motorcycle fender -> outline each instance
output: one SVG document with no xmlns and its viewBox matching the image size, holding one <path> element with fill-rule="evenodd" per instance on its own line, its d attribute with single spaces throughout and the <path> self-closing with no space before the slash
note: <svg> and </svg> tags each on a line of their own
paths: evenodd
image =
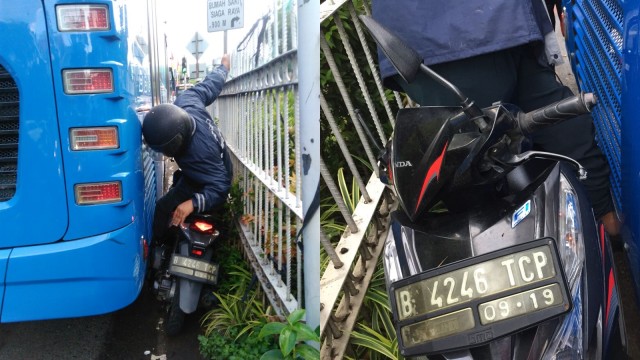
<svg viewBox="0 0 640 360">
<path fill-rule="evenodd" d="M 179 306 L 182 311 L 187 314 L 193 313 L 197 308 L 203 284 L 198 282 L 192 281 L 188 279 L 180 278 L 179 281 Z"/>
</svg>

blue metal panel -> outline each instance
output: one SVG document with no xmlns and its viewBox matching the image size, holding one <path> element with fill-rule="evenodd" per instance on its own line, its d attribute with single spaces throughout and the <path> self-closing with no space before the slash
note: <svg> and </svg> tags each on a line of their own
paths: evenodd
<svg viewBox="0 0 640 360">
<path fill-rule="evenodd" d="M 51 63 L 49 53 L 47 29 L 41 2 L 37 0 L 2 1 L 0 15 L 0 34 L 12 36 L 0 36 L 0 62 L 17 85 L 19 94 L 19 129 L 17 186 L 15 194 L 10 200 L 0 203 L 0 222 L 3 234 L 0 238 L 0 248 L 48 243 L 62 239 L 68 223 L 67 205 L 60 136 L 55 108 Z"/>
<path fill-rule="evenodd" d="M 624 64 L 622 99 L 623 103 L 622 122 L 622 146 L 623 152 L 622 163 L 623 195 L 624 193 L 623 203 L 626 220 L 625 225 L 630 230 L 625 237 L 628 248 L 628 256 L 634 278 L 637 297 L 640 300 L 640 177 L 640 144 L 638 140 L 638 134 L 640 134 L 640 42 L 639 36 L 640 26 L 640 18 L 639 14 L 640 0 L 626 0 L 624 4 L 625 19 L 623 60 Z"/>
<path fill-rule="evenodd" d="M 11 251 L 12 250 L 0 250 L 0 315 L 2 311 L 2 305 L 4 296 L 5 284 L 6 269 L 9 255 L 10 255 Z"/>
<path fill-rule="evenodd" d="M 146 238 L 150 240 L 152 235 L 151 233 L 156 200 L 157 196 L 156 192 L 157 186 L 156 169 L 151 150 L 149 148 L 145 148 L 143 152 L 143 163 L 145 183 L 144 184 L 144 221 L 147 230 L 145 233 Z"/>
<path fill-rule="evenodd" d="M 145 264 L 143 260 L 143 251 L 140 238 L 136 241 L 131 241 L 141 230 L 142 222 L 138 221 L 133 224 L 111 233 L 73 241 L 14 249 L 9 259 L 6 275 L 4 303 L 0 317 L 0 322 L 8 322 L 92 315 L 114 311 L 130 304 L 137 298 L 143 284 Z M 2 254 L 0 251 L 0 267 L 2 267 Z"/>
<path fill-rule="evenodd" d="M 622 207 L 621 168 L 621 135 L 620 126 L 622 106 L 621 102 L 622 62 L 622 8 L 619 2 L 615 0 L 591 1 L 581 0 L 568 7 L 568 20 L 570 24 L 568 40 L 568 48 L 570 52 L 573 67 L 581 90 L 597 93 L 598 103 L 593 112 L 596 134 L 599 145 L 607 157 L 612 171 L 611 178 L 612 188 L 617 206 Z"/>
<path fill-rule="evenodd" d="M 635 283 L 636 291 L 640 296 L 640 204 L 640 144 L 637 139 L 640 129 L 640 45 L 639 41 L 640 23 L 639 14 L 640 0 L 583 0 L 574 2 L 565 1 L 570 28 L 567 39 L 567 47 L 571 55 L 572 65 L 582 90 L 595 92 L 600 102 L 594 111 L 594 117 L 599 143 L 607 156 L 612 168 L 612 185 L 617 205 L 623 210 L 625 221 L 624 239 L 628 246 L 628 254 Z"/>
<path fill-rule="evenodd" d="M 144 182 L 141 155 L 141 127 L 136 111 L 138 90 L 147 87 L 138 81 L 149 81 L 148 77 L 131 77 L 130 70 L 134 68 L 144 68 L 149 45 L 146 7 L 146 3 L 141 1 L 123 2 L 103 1 L 90 1 L 91 4 L 108 4 L 113 27 L 107 31 L 77 32 L 58 32 L 55 11 L 55 2 L 45 2 L 53 71 L 53 77 L 60 122 L 60 135 L 62 139 L 62 150 L 67 182 L 66 186 L 69 209 L 69 225 L 64 239 L 72 240 L 110 231 L 130 224 L 138 216 L 142 216 Z M 107 68 L 113 71 L 115 89 L 113 93 L 82 95 L 66 95 L 63 87 L 62 70 L 78 68 Z M 115 125 L 119 128 L 120 148 L 115 150 L 97 151 L 72 151 L 70 147 L 69 130 L 74 127 L 100 126 Z M 74 186 L 81 183 L 121 180 L 123 201 L 113 204 L 91 205 L 76 205 Z M 73 1 L 80 4 L 85 1 Z"/>
</svg>

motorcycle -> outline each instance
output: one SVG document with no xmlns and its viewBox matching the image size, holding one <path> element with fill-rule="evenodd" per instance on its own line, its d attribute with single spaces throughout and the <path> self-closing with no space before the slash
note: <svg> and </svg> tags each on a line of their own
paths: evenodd
<svg viewBox="0 0 640 360">
<path fill-rule="evenodd" d="M 199 304 L 206 308 L 211 308 L 217 303 L 213 292 L 218 282 L 220 274 L 219 264 L 213 262 L 214 244 L 220 235 L 215 215 L 208 213 L 191 213 L 177 229 L 170 229 L 174 241 L 168 241 L 166 245 L 155 247 L 152 267 L 155 272 L 153 284 L 153 289 L 157 299 L 163 303 L 165 308 L 164 325 L 165 332 L 170 336 L 178 335 L 182 329 L 186 315 L 197 311 Z M 179 174 L 174 174 L 174 185 L 176 178 Z"/>
<path fill-rule="evenodd" d="M 360 16 L 364 25 L 400 75 L 410 84 L 420 70 L 460 98 L 460 106 L 406 108 L 398 111 L 393 135 L 379 159 L 381 177 L 395 192 L 400 208 L 391 214 L 391 225 L 384 245 L 383 258 L 386 284 L 400 352 L 405 357 L 437 359 L 578 359 L 624 358 L 626 342 L 610 243 L 602 225 L 597 223 L 579 179 L 587 178 L 586 171 L 576 160 L 558 154 L 531 150 L 530 134 L 536 130 L 590 111 L 597 101 L 593 94 L 583 93 L 526 114 L 512 104 L 500 103 L 481 109 L 452 84 L 425 65 L 417 53 L 370 17 Z"/>
</svg>

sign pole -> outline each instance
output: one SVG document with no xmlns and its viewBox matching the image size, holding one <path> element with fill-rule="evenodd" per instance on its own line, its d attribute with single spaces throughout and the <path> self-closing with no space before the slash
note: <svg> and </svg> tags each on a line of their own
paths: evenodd
<svg viewBox="0 0 640 360">
<path fill-rule="evenodd" d="M 198 45 L 199 41 L 198 34 L 196 31 L 195 38 L 195 49 L 196 67 L 196 75 L 195 77 L 196 79 L 200 77 L 199 70 L 199 58 Z"/>
<path fill-rule="evenodd" d="M 227 54 L 227 30 L 224 30 L 224 40 L 223 44 L 224 42 L 223 49 L 223 54 Z"/>
</svg>

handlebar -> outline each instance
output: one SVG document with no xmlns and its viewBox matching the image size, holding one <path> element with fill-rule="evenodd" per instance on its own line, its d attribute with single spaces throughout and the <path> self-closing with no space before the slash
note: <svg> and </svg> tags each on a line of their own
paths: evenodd
<svg viewBox="0 0 640 360">
<path fill-rule="evenodd" d="M 536 110 L 532 111 L 521 116 L 519 120 L 521 130 L 526 134 L 530 134 L 535 131 L 553 124 L 584 114 L 589 113 L 592 108 L 597 102 L 596 96 L 592 93 L 580 93 L 580 94 L 570 97 Z"/>
</svg>

